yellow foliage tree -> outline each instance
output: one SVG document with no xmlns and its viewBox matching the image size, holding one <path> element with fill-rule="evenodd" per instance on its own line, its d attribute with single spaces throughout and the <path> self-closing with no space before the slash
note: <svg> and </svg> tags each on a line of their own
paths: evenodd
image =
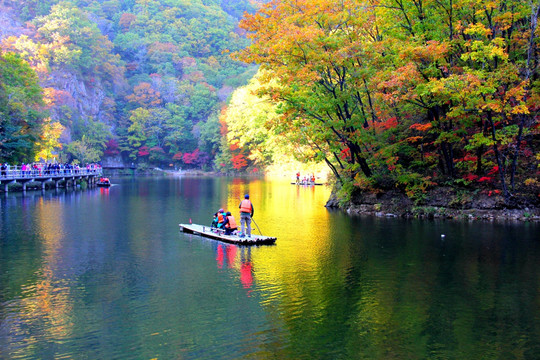
<svg viewBox="0 0 540 360">
<path fill-rule="evenodd" d="M 49 117 L 44 121 L 42 134 L 38 140 L 37 145 L 38 150 L 35 157 L 35 160 L 38 161 L 44 160 L 48 162 L 58 157 L 56 150 L 63 148 L 59 141 L 61 135 L 65 128 L 58 122 L 53 122 Z"/>
</svg>

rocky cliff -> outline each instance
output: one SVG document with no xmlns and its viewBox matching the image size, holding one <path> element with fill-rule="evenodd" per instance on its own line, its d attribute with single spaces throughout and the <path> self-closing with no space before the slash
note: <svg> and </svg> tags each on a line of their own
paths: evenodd
<svg viewBox="0 0 540 360">
<path fill-rule="evenodd" d="M 52 89 L 53 103 L 49 110 L 53 120 L 59 121 L 68 127 L 64 138 L 70 141 L 69 130 L 69 124 L 78 118 L 85 119 L 90 118 L 114 126 L 113 107 L 108 105 L 112 103 L 106 94 L 105 87 L 98 78 L 86 77 L 73 71 L 66 67 L 56 66 L 50 66 L 46 71 L 38 71 L 42 88 Z M 0 5 L 0 44 L 11 36 L 27 35 L 31 39 L 36 37 L 35 29 L 19 20 L 15 8 L 8 6 Z M 37 56 L 29 51 L 27 55 L 21 54 L 23 58 Z M 1 50 L 6 52 L 6 46 L 0 46 Z M 27 59 L 32 64 L 32 59 Z"/>
<path fill-rule="evenodd" d="M 77 116 L 83 118 L 91 118 L 109 124 L 113 124 L 113 116 L 110 109 L 106 105 L 108 100 L 103 85 L 97 81 L 90 83 L 84 80 L 81 76 L 68 71 L 63 71 L 60 69 L 51 73 L 47 80 L 43 84 L 44 87 L 49 87 L 57 90 L 56 104 L 60 106 L 51 107 L 51 115 L 53 119 L 61 121 L 63 116 L 65 116 L 65 110 L 61 106 L 67 106 L 71 111 L 72 116 Z"/>
</svg>

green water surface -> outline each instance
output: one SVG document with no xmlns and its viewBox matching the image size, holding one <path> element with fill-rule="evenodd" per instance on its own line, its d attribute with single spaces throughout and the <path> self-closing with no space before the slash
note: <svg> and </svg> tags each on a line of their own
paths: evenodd
<svg viewBox="0 0 540 360">
<path fill-rule="evenodd" d="M 540 359 L 540 228 L 536 224 L 447 221 L 418 221 L 389 218 L 354 217 L 323 207 L 331 190 L 323 186 L 308 187 L 291 185 L 288 179 L 258 180 L 250 179 L 169 177 L 165 178 L 112 178 L 112 188 L 0 194 L 0 359 Z M 238 216 L 238 203 L 248 192 L 255 207 L 254 232 L 278 237 L 275 246 L 238 247 L 180 232 L 178 223 L 210 224 L 214 212 L 222 206 Z"/>
</svg>

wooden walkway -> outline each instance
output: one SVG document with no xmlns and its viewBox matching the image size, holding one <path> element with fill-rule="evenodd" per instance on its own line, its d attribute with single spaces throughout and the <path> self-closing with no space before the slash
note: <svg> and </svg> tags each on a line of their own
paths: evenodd
<svg viewBox="0 0 540 360">
<path fill-rule="evenodd" d="M 65 181 L 67 187 L 70 183 L 75 184 L 76 180 L 84 179 L 86 181 L 90 184 L 95 184 L 98 178 L 102 176 L 102 169 L 74 169 L 48 170 L 23 170 L 17 168 L 13 169 L 0 171 L 0 188 L 5 192 L 9 192 L 8 185 L 14 183 L 18 183 L 22 184 L 23 191 L 26 191 L 27 184 L 31 182 L 37 182 L 41 183 L 41 189 L 45 189 L 45 184 L 48 182 L 54 182 L 56 188 L 58 188 L 60 182 Z"/>
</svg>

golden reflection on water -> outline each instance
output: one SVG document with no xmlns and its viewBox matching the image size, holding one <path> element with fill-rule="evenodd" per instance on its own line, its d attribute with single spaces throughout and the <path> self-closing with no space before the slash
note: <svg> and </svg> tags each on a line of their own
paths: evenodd
<svg viewBox="0 0 540 360">
<path fill-rule="evenodd" d="M 261 349 L 267 347 L 269 358 L 432 358 L 431 348 L 440 351 L 440 358 L 475 358 L 491 349 L 511 347 L 516 336 L 490 335 L 471 340 L 475 333 L 490 334 L 508 323 L 524 323 L 509 329 L 527 342 L 537 345 L 534 317 L 538 307 L 538 292 L 523 296 L 539 282 L 520 280 L 537 277 L 538 243 L 532 240 L 529 248 L 510 248 L 510 242 L 497 249 L 491 238 L 478 245 L 474 240 L 484 232 L 475 225 L 469 237 L 447 233 L 454 242 L 439 243 L 439 230 L 430 224 L 404 223 L 379 218 L 354 224 L 355 219 L 329 212 L 324 206 L 331 190 L 323 186 L 309 187 L 292 185 L 285 179 L 268 181 L 218 178 L 209 182 L 187 179 L 171 183 L 171 191 L 155 195 L 153 181 L 136 183 L 136 189 L 126 182 L 120 187 L 86 193 L 85 197 L 72 196 L 38 200 L 31 216 L 24 216 L 24 228 L 18 244 L 23 255 L 14 254 L 4 283 L 20 291 L 11 291 L 5 308 L 3 345 L 9 346 L 13 358 L 44 358 L 49 350 L 56 357 L 80 357 L 79 349 L 100 355 L 92 358 L 121 358 L 124 352 L 114 354 L 114 347 L 148 358 L 175 358 L 161 353 L 185 351 L 187 357 L 218 358 L 217 353 L 240 357 L 263 358 Z M 238 217 L 238 203 L 248 192 L 255 208 L 255 220 L 264 234 L 278 237 L 275 246 L 238 246 L 178 233 L 177 217 L 208 216 L 220 205 Z M 486 313 L 502 316 L 481 325 Z M 249 354 L 245 352 L 248 342 L 258 347 Z M 515 311 L 510 302 L 518 304 L 524 310 Z M 97 350 L 94 335 L 102 341 Z M 223 347 L 205 353 L 218 343 Z M 22 281 L 12 280 L 17 271 Z M 431 232 L 437 235 L 435 242 L 428 236 Z M 27 265 L 32 255 L 38 260 Z M 458 245 L 460 237 L 467 246 Z M 136 351 L 146 349 L 144 356 Z M 516 251 L 526 252 L 526 258 Z"/>
<path fill-rule="evenodd" d="M 324 207 L 329 195 L 329 189 L 324 186 L 300 186 L 292 185 L 287 181 L 275 181 L 271 182 L 260 180 L 248 182 L 240 179 L 235 179 L 229 185 L 227 191 L 228 195 L 227 208 L 235 217 L 239 217 L 239 203 L 244 198 L 244 194 L 249 194 L 255 210 L 254 219 L 264 235 L 269 235 L 287 240 L 294 237 L 297 245 L 306 246 L 316 250 L 321 246 L 326 246 L 328 243 L 318 243 L 314 241 L 323 238 L 327 240 L 327 226 L 320 226 L 328 223 L 328 210 Z M 254 233 L 257 232 L 257 227 L 253 223 Z"/>
<path fill-rule="evenodd" d="M 43 240 L 46 256 L 43 258 L 50 264 L 56 261 L 56 254 L 61 246 L 61 239 L 65 236 L 64 231 L 65 227 L 64 218 L 65 205 L 63 203 L 54 201 L 45 201 L 41 197 L 36 205 L 36 218 L 40 236 Z"/>
<path fill-rule="evenodd" d="M 66 235 L 64 231 L 65 227 L 64 220 L 65 205 L 60 202 L 46 201 L 42 198 L 36 203 L 36 221 L 37 231 L 42 241 L 43 250 L 42 265 L 35 273 L 37 279 L 28 284 L 21 289 L 24 295 L 19 304 L 22 309 L 19 313 L 21 317 L 21 323 L 29 325 L 36 321 L 46 321 L 51 326 L 43 327 L 51 338 L 60 339 L 70 337 L 73 324 L 70 319 L 73 306 L 70 288 L 64 279 L 58 279 L 57 269 L 62 259 L 60 252 L 63 246 L 62 241 Z"/>
<path fill-rule="evenodd" d="M 245 194 L 249 194 L 254 207 L 254 216 L 252 224 L 252 234 L 259 234 L 259 228 L 262 234 L 277 237 L 276 245 L 257 248 L 251 252 L 248 260 L 236 262 L 236 267 L 244 279 L 243 284 L 253 281 L 248 275 L 253 273 L 258 287 L 270 289 L 273 295 L 286 291 L 293 302 L 306 297 L 301 285 L 306 279 L 301 278 L 301 274 L 312 272 L 310 281 L 316 281 L 322 263 L 327 261 L 328 249 L 331 248 L 328 223 L 329 219 L 329 212 L 324 206 L 330 195 L 330 189 L 325 186 L 301 186 L 291 185 L 287 179 L 261 180 L 248 180 L 236 179 L 228 184 L 227 192 L 228 196 L 227 208 L 235 217 L 239 218 L 239 204 Z M 296 288 L 278 289 L 284 284 L 296 284 Z"/>
</svg>

